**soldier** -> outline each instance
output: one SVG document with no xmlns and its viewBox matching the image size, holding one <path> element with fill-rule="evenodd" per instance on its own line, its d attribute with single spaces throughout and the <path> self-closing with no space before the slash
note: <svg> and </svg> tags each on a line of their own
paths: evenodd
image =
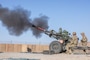
<svg viewBox="0 0 90 60">
<path fill-rule="evenodd" d="M 76 47 L 78 44 L 78 37 L 76 36 L 76 32 L 71 33 L 74 35 L 71 37 L 71 39 L 70 44 L 69 42 L 66 46 L 66 50 L 68 51 L 65 52 L 71 54 L 72 52 L 71 46 L 72 47 Z"/>
<path fill-rule="evenodd" d="M 87 47 L 87 40 L 88 40 L 86 36 L 84 35 L 86 34 L 82 32 L 81 34 L 82 38 L 81 40 L 81 44 L 84 48 Z M 86 49 L 82 50 L 86 53 Z"/>
<path fill-rule="evenodd" d="M 81 45 L 85 47 L 87 46 L 87 36 L 86 38 L 85 33 L 82 32 L 81 34 L 82 38 L 81 41 Z"/>
</svg>

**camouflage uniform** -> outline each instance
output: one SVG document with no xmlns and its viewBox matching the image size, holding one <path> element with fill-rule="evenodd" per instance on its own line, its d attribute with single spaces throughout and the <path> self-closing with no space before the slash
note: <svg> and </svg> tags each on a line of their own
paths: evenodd
<svg viewBox="0 0 90 60">
<path fill-rule="evenodd" d="M 87 47 L 87 38 L 84 33 L 81 33 L 82 38 L 81 41 L 81 45 L 85 47 L 86 45 Z"/>
<path fill-rule="evenodd" d="M 85 49 L 87 46 L 87 40 L 88 40 L 86 36 L 85 37 L 85 33 L 81 33 L 82 39 L 81 40 L 81 44 Z M 86 53 L 86 49 L 82 50 Z"/>
<path fill-rule="evenodd" d="M 73 32 L 73 36 L 71 38 L 70 44 L 69 42 L 66 46 L 66 50 L 68 51 L 65 52 L 71 54 L 72 53 L 72 49 L 69 47 L 74 47 L 78 45 L 78 39 L 76 35 L 76 32 Z"/>
</svg>

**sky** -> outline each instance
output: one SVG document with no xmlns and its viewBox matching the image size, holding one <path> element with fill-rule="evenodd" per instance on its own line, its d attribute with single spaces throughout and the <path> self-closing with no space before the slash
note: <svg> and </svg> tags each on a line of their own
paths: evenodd
<svg viewBox="0 0 90 60">
<path fill-rule="evenodd" d="M 31 12 L 31 16 L 30 16 L 32 19 L 39 16 L 40 14 L 45 15 L 49 17 L 48 23 L 49 25 L 49 29 L 47 30 L 51 30 L 52 29 L 58 32 L 58 31 L 61 26 L 63 30 L 66 30 L 70 32 L 70 33 L 75 32 L 76 32 L 78 37 L 79 37 L 79 41 L 81 38 L 80 32 L 81 34 L 81 32 L 85 32 L 86 35 L 88 39 L 89 42 L 90 40 L 90 0 L 0 0 L 0 4 L 4 7 L 6 7 L 10 9 L 14 9 L 15 7 L 19 6 Z M 4 26 L 3 25 L 1 21 L 0 22 L 0 42 L 3 43 L 25 43 L 32 44 L 30 43 L 35 44 L 48 44 L 54 40 L 57 40 L 53 38 L 51 38 L 48 36 L 44 34 L 43 33 L 41 38 L 37 38 L 34 36 L 33 35 L 31 31 L 29 29 L 28 31 L 23 33 L 22 35 L 18 36 L 10 35 L 6 27 Z"/>
</svg>

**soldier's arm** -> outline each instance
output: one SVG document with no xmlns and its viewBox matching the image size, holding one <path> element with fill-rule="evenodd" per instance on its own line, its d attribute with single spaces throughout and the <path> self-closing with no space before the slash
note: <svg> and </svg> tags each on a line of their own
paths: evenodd
<svg viewBox="0 0 90 60">
<path fill-rule="evenodd" d="M 88 41 L 87 37 L 86 36 L 86 41 Z"/>
<path fill-rule="evenodd" d="M 78 44 L 78 40 L 76 35 L 74 38 L 74 44 Z"/>
</svg>

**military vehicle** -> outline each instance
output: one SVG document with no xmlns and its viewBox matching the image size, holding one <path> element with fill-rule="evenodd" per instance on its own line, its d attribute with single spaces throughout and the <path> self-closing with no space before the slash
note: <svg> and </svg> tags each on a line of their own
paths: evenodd
<svg viewBox="0 0 90 60">
<path fill-rule="evenodd" d="M 52 41 L 49 46 L 49 50 L 54 52 L 55 53 L 60 53 L 66 51 L 65 47 L 67 43 L 69 43 L 71 38 L 70 37 L 70 33 L 68 31 L 64 30 L 61 29 L 63 28 L 60 28 L 58 33 L 53 30 L 49 31 L 37 26 L 33 25 L 31 26 L 43 32 L 50 37 L 56 38 L 55 39 L 55 41 Z"/>
</svg>

